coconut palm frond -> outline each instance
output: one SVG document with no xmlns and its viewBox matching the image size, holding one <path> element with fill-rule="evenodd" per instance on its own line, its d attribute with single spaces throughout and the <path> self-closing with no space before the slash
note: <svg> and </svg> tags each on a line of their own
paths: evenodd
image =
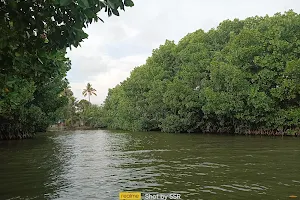
<svg viewBox="0 0 300 200">
<path fill-rule="evenodd" d="M 97 96 L 96 92 L 97 90 L 91 87 L 93 86 L 89 83 L 87 83 L 87 85 L 85 89 L 84 89 L 82 94 L 83 94 L 85 98 L 88 94 L 89 100 L 90 102 L 90 96 L 94 95 Z"/>
</svg>

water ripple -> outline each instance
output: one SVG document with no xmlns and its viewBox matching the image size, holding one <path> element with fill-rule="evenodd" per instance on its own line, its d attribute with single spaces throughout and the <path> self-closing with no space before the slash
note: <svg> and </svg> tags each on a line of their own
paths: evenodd
<svg viewBox="0 0 300 200">
<path fill-rule="evenodd" d="M 299 140 L 284 140 L 278 139 L 237 137 L 194 135 L 154 133 L 128 133 L 104 131 L 72 131 L 59 133 L 48 133 L 35 140 L 30 140 L 2 145 L 0 145 L 0 199 L 19 200 L 32 199 L 63 200 L 86 199 L 117 199 L 120 191 L 132 190 L 145 192 L 180 193 L 184 199 L 248 199 L 251 195 L 251 199 L 284 199 L 290 194 L 299 195 L 300 175 L 296 166 L 300 166 L 300 158 L 298 154 L 300 149 Z"/>
</svg>

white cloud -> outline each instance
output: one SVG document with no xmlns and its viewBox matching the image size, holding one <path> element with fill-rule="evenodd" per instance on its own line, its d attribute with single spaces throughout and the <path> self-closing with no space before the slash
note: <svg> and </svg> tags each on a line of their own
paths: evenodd
<svg viewBox="0 0 300 200">
<path fill-rule="evenodd" d="M 87 82 L 90 82 L 98 92 L 98 97 L 91 97 L 93 103 L 100 103 L 104 100 L 109 88 L 113 87 L 128 77 L 131 70 L 135 67 L 145 63 L 147 57 L 151 55 L 152 49 L 157 47 L 167 39 L 178 41 L 188 33 L 201 29 L 208 30 L 216 26 L 223 20 L 236 18 L 243 19 L 247 17 L 258 15 L 263 16 L 267 14 L 272 15 L 277 12 L 282 12 L 292 9 L 299 13 L 300 11 L 300 2 L 297 0 L 254 0 L 250 1 L 230 0 L 212 0 L 208 1 L 200 0 L 153 0 L 149 1 L 141 0 L 134 0 L 135 4 L 134 8 L 127 8 L 125 12 L 121 12 L 119 17 L 113 17 L 109 18 L 105 17 L 106 13 L 98 13 L 104 19 L 105 23 L 100 22 L 90 25 L 86 30 L 90 37 L 84 41 L 79 48 L 71 50 L 68 54 L 72 61 L 72 68 L 68 75 L 69 80 L 74 93 L 77 98 L 83 98 L 81 93 Z"/>
<path fill-rule="evenodd" d="M 81 75 L 85 77 L 84 81 L 75 82 L 71 82 L 72 90 L 75 96 L 80 99 L 83 98 L 82 92 L 88 82 L 92 84 L 92 87 L 97 90 L 97 97 L 93 96 L 91 99 L 92 103 L 100 104 L 104 101 L 109 89 L 114 87 L 125 79 L 129 76 L 134 67 L 138 66 L 144 63 L 147 57 L 146 55 L 142 55 L 138 56 L 129 56 L 118 59 L 114 59 L 108 56 L 102 57 L 101 62 L 103 65 L 104 63 L 108 70 L 100 73 L 93 73 L 87 76 L 85 76 L 88 72 L 83 71 Z M 92 69 L 94 68 L 89 68 Z"/>
</svg>

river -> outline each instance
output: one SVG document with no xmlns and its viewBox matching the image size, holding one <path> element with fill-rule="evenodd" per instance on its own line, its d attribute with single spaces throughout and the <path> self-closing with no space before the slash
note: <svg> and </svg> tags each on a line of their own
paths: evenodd
<svg viewBox="0 0 300 200">
<path fill-rule="evenodd" d="M 300 197 L 300 138 L 286 137 L 258 137 L 191 134 L 141 133 L 133 133 L 118 131 L 110 131 L 99 130 L 95 131 L 81 131 L 51 132 L 39 135 L 34 139 L 19 141 L 0 141 L 0 199 L 19 200 L 43 199 L 52 200 L 83 200 L 87 199 L 110 200 L 118 199 L 119 191 L 131 191 L 169 193 L 180 193 L 183 200 L 216 199 L 241 199 L 262 200 L 289 199 L 290 194 Z"/>
</svg>

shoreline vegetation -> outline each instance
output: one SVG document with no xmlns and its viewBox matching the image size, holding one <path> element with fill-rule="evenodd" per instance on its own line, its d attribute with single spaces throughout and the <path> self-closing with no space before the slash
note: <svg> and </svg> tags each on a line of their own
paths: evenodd
<svg viewBox="0 0 300 200">
<path fill-rule="evenodd" d="M 48 126 L 55 123 L 63 117 L 62 111 L 69 101 L 67 92 L 69 83 L 66 77 L 68 72 L 71 68 L 71 61 L 66 56 L 68 48 L 78 47 L 82 41 L 89 36 L 84 30 L 93 22 L 104 21 L 97 15 L 100 11 L 110 16 L 119 16 L 121 11 L 135 5 L 131 0 L 116 0 L 112 1 L 104 0 L 99 2 L 98 0 L 61 0 L 49 1 L 23 0 L 21 1 L 1 1 L 0 6 L 1 15 L 0 22 L 0 59 L 1 63 L 0 78 L 0 139 L 21 139 L 33 137 L 35 133 L 45 132 Z"/>
<path fill-rule="evenodd" d="M 208 133 L 279 136 L 300 135 L 300 15 L 291 10 L 284 13 L 277 13 L 273 16 L 251 17 L 242 20 L 236 19 L 222 21 L 218 27 L 205 32 L 201 29 L 187 35 L 177 43 L 168 40 L 153 52 L 144 65 L 134 68 L 129 77 L 114 88 L 109 90 L 108 95 L 102 105 L 95 105 L 86 100 L 77 101 L 68 85 L 66 74 L 71 67 L 71 63 L 66 57 L 66 47 L 77 46 L 87 35 L 80 29 L 74 27 L 66 21 L 66 32 L 75 30 L 77 38 L 58 37 L 55 31 L 59 24 L 50 22 L 37 37 L 28 32 L 25 26 L 18 24 L 18 17 L 11 13 L 11 17 L 1 22 L 5 29 L 1 29 L 8 43 L 15 46 L 0 45 L 0 57 L 5 59 L 4 69 L 0 74 L 0 80 L 3 86 L 0 93 L 0 139 L 20 139 L 30 137 L 37 132 L 45 132 L 50 124 L 62 123 L 67 127 L 80 127 L 101 128 L 139 132 L 157 131 L 172 133 Z M 77 12 L 64 12 L 63 15 L 70 15 L 88 12 L 79 24 L 89 24 L 97 16 L 95 7 L 91 5 L 87 8 L 83 9 L 69 1 L 62 1 L 69 4 L 55 7 L 56 11 L 47 15 L 51 16 L 56 12 L 60 12 L 61 6 L 68 10 L 72 9 Z M 96 90 L 89 84 L 82 95 L 96 95 Z M 133 6 L 130 0 L 119 0 L 122 5 Z M 13 34 L 23 26 L 21 36 Z M 39 49 L 40 53 L 32 52 L 27 49 Z M 7 10 L 11 10 L 13 5 L 7 4 Z M 23 40 L 29 35 L 32 41 Z M 17 47 L 19 43 L 25 45 L 21 48 Z M 112 7 L 123 9 L 121 5 Z M 34 70 L 41 68 L 41 72 Z M 15 63 L 12 68 L 11 63 Z"/>
<path fill-rule="evenodd" d="M 247 131 L 238 133 L 222 132 L 203 132 L 201 133 L 195 132 L 191 134 L 203 134 L 220 135 L 231 135 L 258 136 L 292 136 L 296 137 L 300 136 L 300 131 L 298 130 L 279 131 L 277 130 L 249 130 Z M 57 125 L 50 127 L 46 130 L 49 131 L 62 131 L 81 130 L 114 130 L 112 129 L 108 129 L 98 128 L 87 126 L 75 127 L 59 126 L 55 126 Z M 179 133 L 182 134 L 189 134 L 191 133 Z M 118 131 L 123 131 L 121 130 L 115 130 Z M 154 132 L 152 131 L 147 131 L 150 132 Z M 146 133 L 148 132 L 143 132 Z"/>
<path fill-rule="evenodd" d="M 144 65 L 135 68 L 128 78 L 109 91 L 107 98 L 101 107 L 100 122 L 109 129 L 118 129 L 132 131 L 157 131 L 175 133 L 229 133 L 251 135 L 300 135 L 300 15 L 292 11 L 288 11 L 284 13 L 277 13 L 273 16 L 256 17 L 250 17 L 243 20 L 236 19 L 222 21 L 217 28 L 208 31 L 198 30 L 185 36 L 176 44 L 172 41 L 167 41 L 153 52 Z"/>
</svg>

